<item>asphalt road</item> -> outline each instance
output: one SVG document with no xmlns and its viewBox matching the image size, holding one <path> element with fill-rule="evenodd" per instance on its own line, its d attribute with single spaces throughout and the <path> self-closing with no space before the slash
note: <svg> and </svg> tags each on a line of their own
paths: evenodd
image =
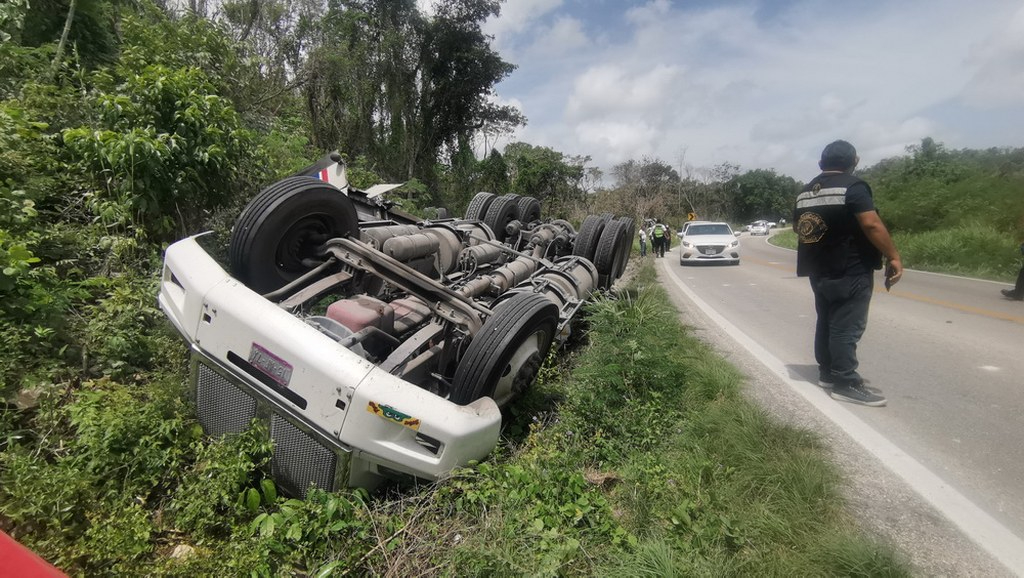
<svg viewBox="0 0 1024 578">
<path fill-rule="evenodd" d="M 807 280 L 795 276 L 795 252 L 768 245 L 766 238 L 743 236 L 741 266 L 680 266 L 675 246 L 659 263 L 662 277 L 686 320 L 749 375 L 751 395 L 778 415 L 819 431 L 834 444 L 834 454 L 851 479 L 851 501 L 869 527 L 890 537 L 926 575 L 1024 575 L 1024 388 L 1024 303 L 1004 300 L 998 292 L 1005 284 L 911 271 L 887 294 L 878 276 L 867 331 L 858 348 L 862 375 L 889 399 L 888 407 L 871 408 L 836 402 L 814 384 L 817 374 L 813 353 L 814 308 Z"/>
</svg>

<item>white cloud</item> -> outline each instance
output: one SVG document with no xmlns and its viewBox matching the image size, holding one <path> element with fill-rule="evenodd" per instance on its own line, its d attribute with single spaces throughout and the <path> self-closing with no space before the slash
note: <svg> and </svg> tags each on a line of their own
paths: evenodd
<svg viewBox="0 0 1024 578">
<path fill-rule="evenodd" d="M 502 3 L 499 17 L 489 19 L 485 24 L 484 29 L 486 33 L 494 36 L 499 46 L 503 45 L 508 38 L 524 32 L 533 24 L 541 20 L 548 14 L 557 9 L 563 4 L 563 0 L 516 0 Z"/>
<path fill-rule="evenodd" d="M 671 11 L 671 3 L 667 0 L 653 0 L 642 6 L 628 9 L 625 14 L 626 20 L 636 24 L 644 25 L 657 22 Z"/>
<path fill-rule="evenodd" d="M 963 98 L 967 104 L 981 107 L 1024 106 L 1024 7 L 1018 10 L 1004 27 L 976 48 L 968 58 L 968 62 L 977 66 L 977 72 L 965 88 Z"/>
<path fill-rule="evenodd" d="M 527 58 L 556 58 L 570 54 L 590 45 L 590 41 L 584 30 L 582 22 L 577 19 L 563 16 L 558 18 L 551 26 L 546 26 L 539 30 L 536 41 L 525 53 Z"/>
<path fill-rule="evenodd" d="M 659 65 L 649 70 L 629 70 L 613 65 L 599 65 L 585 71 L 575 79 L 573 91 L 569 97 L 566 109 L 568 118 L 583 121 L 599 118 L 631 117 L 638 118 L 662 116 L 671 104 L 672 88 L 681 73 L 677 67 Z"/>
<path fill-rule="evenodd" d="M 632 122 L 609 120 L 588 120 L 575 125 L 575 135 L 584 148 L 591 147 L 602 151 L 602 160 L 611 160 L 615 163 L 631 158 L 638 158 L 654 153 L 653 145 L 656 141 L 659 133 L 657 129 L 643 122 Z"/>
<path fill-rule="evenodd" d="M 772 168 L 800 179 L 813 177 L 820 148 L 835 138 L 848 138 L 858 147 L 865 167 L 929 136 L 957 148 L 957 139 L 986 142 L 969 119 L 973 107 L 1011 106 L 1019 119 L 1024 113 L 1024 9 L 1009 0 L 976 0 L 967 11 L 959 0 L 905 0 L 899 3 L 871 0 L 822 22 L 822 0 L 725 0 L 700 9 L 688 3 L 655 0 L 630 8 L 617 2 L 523 3 L 546 8 L 529 18 L 513 15 L 504 28 L 508 45 L 542 47 L 538 52 L 513 52 L 510 59 L 520 67 L 498 92 L 519 98 L 531 124 L 520 136 L 570 154 L 588 154 L 606 170 L 610 164 L 649 153 L 673 164 L 685 149 L 687 163 L 703 167 L 731 161 L 745 169 Z M 989 146 L 1021 145 L 1024 135 L 1005 129 L 989 136 Z M 568 51 L 538 42 L 561 26 Z"/>
</svg>

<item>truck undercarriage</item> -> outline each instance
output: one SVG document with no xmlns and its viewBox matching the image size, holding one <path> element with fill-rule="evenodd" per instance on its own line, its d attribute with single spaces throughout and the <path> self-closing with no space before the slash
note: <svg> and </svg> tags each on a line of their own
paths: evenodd
<svg viewBox="0 0 1024 578">
<path fill-rule="evenodd" d="M 478 193 L 463 217 L 418 221 L 383 198 L 387 187 L 358 190 L 347 183 L 343 165 L 335 158 L 267 187 L 249 203 L 237 221 L 229 243 L 229 273 L 191 236 L 167 249 L 159 297 L 160 306 L 191 347 L 193 394 L 200 423 L 210 435 L 234 434 L 260 423 L 275 443 L 270 473 L 287 492 L 301 496 L 312 484 L 329 491 L 346 485 L 372 487 L 386 479 L 437 479 L 455 467 L 486 456 L 497 443 L 502 409 L 531 385 L 549 352 L 565 343 L 582 308 L 597 290 L 607 289 L 624 272 L 635 232 L 632 220 L 605 214 L 586 217 L 578 231 L 566 220 L 542 220 L 540 203 L 532 197 Z"/>
</svg>

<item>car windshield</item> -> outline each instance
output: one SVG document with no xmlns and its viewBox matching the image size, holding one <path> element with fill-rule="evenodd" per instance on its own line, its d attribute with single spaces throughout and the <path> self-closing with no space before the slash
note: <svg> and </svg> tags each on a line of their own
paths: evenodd
<svg viewBox="0 0 1024 578">
<path fill-rule="evenodd" d="M 692 225 L 686 229 L 686 235 L 731 235 L 732 233 L 728 225 L 722 224 L 709 224 L 705 225 Z"/>
</svg>

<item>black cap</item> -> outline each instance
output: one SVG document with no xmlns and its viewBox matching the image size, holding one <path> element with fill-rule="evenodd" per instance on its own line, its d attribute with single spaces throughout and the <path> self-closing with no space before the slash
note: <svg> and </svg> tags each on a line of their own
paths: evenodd
<svg viewBox="0 0 1024 578">
<path fill-rule="evenodd" d="M 857 163 L 857 154 L 856 150 L 852 144 L 844 140 L 836 140 L 825 147 L 822 152 L 819 165 L 822 170 L 835 170 L 846 171 L 852 169 Z"/>
</svg>

